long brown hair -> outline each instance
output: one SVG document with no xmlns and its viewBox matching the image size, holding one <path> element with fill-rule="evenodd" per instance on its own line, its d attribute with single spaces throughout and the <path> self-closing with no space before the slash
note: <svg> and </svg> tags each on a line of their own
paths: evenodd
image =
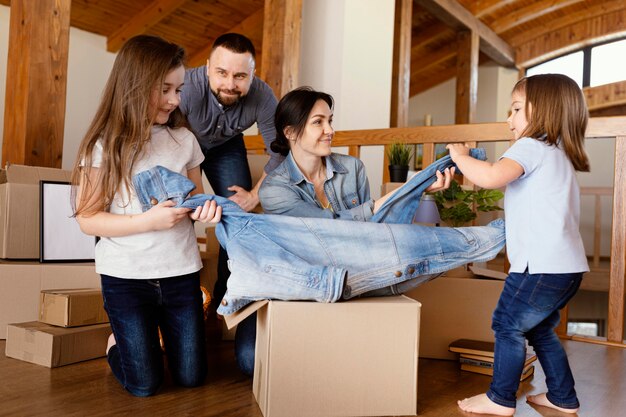
<svg viewBox="0 0 626 417">
<path fill-rule="evenodd" d="M 75 215 L 94 212 L 109 207 L 117 191 L 123 186 L 126 190 L 130 191 L 132 169 L 150 138 L 151 129 L 154 122 L 154 116 L 151 104 L 152 94 L 155 88 L 160 88 L 169 72 L 183 65 L 185 58 L 184 48 L 154 36 L 141 35 L 129 39 L 121 48 L 116 58 L 103 93 L 98 109 L 80 146 L 72 175 L 72 183 L 76 186 L 82 182 L 80 201 L 76 201 L 76 187 L 73 187 L 73 200 Z M 102 147 L 102 160 L 100 164 L 96 184 L 89 184 L 89 176 L 93 161 L 94 148 L 99 141 Z M 170 115 L 166 126 L 173 128 L 185 125 L 185 118 L 177 107 Z M 101 193 L 99 201 L 92 201 L 96 192 Z"/>
<path fill-rule="evenodd" d="M 526 95 L 525 113 L 528 125 L 522 134 L 524 136 L 543 140 L 554 147 L 559 143 L 577 171 L 589 172 L 590 168 L 588 157 L 584 149 L 584 138 L 589 116 L 584 96 L 579 86 L 569 77 L 559 74 L 542 74 L 523 78 L 516 83 L 512 91 Z"/>
</svg>

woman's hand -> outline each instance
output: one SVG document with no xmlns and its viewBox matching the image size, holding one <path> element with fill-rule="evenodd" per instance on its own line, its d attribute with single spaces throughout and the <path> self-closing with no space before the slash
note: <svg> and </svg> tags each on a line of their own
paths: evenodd
<svg viewBox="0 0 626 417">
<path fill-rule="evenodd" d="M 426 192 L 434 192 L 444 190 L 449 188 L 452 179 L 455 171 L 455 167 L 450 168 L 445 168 L 443 175 L 440 171 L 436 171 L 436 175 L 437 179 L 433 184 L 426 189 Z"/>
<path fill-rule="evenodd" d="M 216 223 L 220 221 L 222 212 L 222 207 L 217 205 L 217 203 L 213 200 L 211 201 L 207 200 L 203 206 L 197 207 L 195 211 L 189 214 L 189 216 L 192 220 L 196 220 L 205 223 Z"/>
</svg>

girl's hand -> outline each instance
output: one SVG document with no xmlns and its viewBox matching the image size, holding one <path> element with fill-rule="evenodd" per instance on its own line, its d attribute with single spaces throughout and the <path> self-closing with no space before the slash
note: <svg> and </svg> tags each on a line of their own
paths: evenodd
<svg viewBox="0 0 626 417">
<path fill-rule="evenodd" d="M 469 155 L 469 149 L 470 149 L 467 145 L 459 143 L 455 144 L 448 144 L 446 147 L 449 151 L 452 160 L 456 162 L 456 158 L 459 156 L 464 155 Z"/>
<path fill-rule="evenodd" d="M 452 179 L 455 171 L 455 167 L 450 168 L 445 168 L 443 175 L 440 171 L 436 171 L 436 176 L 437 178 L 435 182 L 424 191 L 429 192 L 434 192 L 444 190 L 449 188 Z"/>
<path fill-rule="evenodd" d="M 199 221 L 203 223 L 216 223 L 220 221 L 222 212 L 222 207 L 217 205 L 217 204 L 214 200 L 212 201 L 207 200 L 203 206 L 197 207 L 195 211 L 191 213 L 189 213 L 189 217 L 193 220 Z"/>
<path fill-rule="evenodd" d="M 178 223 L 187 217 L 191 209 L 185 208 L 175 208 L 175 204 L 173 201 L 169 200 L 154 206 L 144 213 L 148 226 L 149 230 L 153 231 L 170 229 Z"/>
</svg>

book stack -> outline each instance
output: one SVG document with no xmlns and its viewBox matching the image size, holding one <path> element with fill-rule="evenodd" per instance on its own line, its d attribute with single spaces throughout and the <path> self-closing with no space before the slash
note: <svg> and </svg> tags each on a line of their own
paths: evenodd
<svg viewBox="0 0 626 417">
<path fill-rule="evenodd" d="M 492 376 L 493 375 L 494 355 L 494 343 L 490 342 L 467 339 L 460 339 L 452 342 L 449 346 L 449 351 L 459 353 L 459 359 L 461 370 Z M 536 354 L 532 351 L 526 353 L 526 358 L 520 380 L 521 382 L 534 374 L 534 367 L 533 363 L 537 358 Z"/>
</svg>

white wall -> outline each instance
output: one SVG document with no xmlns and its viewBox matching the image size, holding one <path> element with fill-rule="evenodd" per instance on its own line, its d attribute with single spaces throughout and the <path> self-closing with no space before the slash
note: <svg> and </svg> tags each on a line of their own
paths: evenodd
<svg viewBox="0 0 626 417">
<path fill-rule="evenodd" d="M 339 130 L 382 128 L 389 127 L 391 83 L 393 48 L 394 0 L 304 0 L 303 5 L 300 83 L 331 94 L 335 100 L 334 127 Z M 361 158 L 366 165 L 373 197 L 379 197 L 382 180 L 383 147 L 367 147 L 362 150 Z M 346 149 L 336 147 L 335 151 L 346 153 Z"/>
<path fill-rule="evenodd" d="M 79 145 L 97 108 L 102 90 L 105 84 L 114 61 L 115 55 L 106 51 L 106 38 L 74 28 L 70 28 L 67 89 L 66 96 L 66 113 L 63 146 L 63 155 L 62 168 L 71 169 L 75 159 Z M 4 114 L 6 83 L 6 72 L 8 49 L 8 32 L 10 13 L 10 7 L 0 6 L 0 101 L 2 108 L 0 115 L 0 144 L 2 143 L 4 124 Z"/>
</svg>

